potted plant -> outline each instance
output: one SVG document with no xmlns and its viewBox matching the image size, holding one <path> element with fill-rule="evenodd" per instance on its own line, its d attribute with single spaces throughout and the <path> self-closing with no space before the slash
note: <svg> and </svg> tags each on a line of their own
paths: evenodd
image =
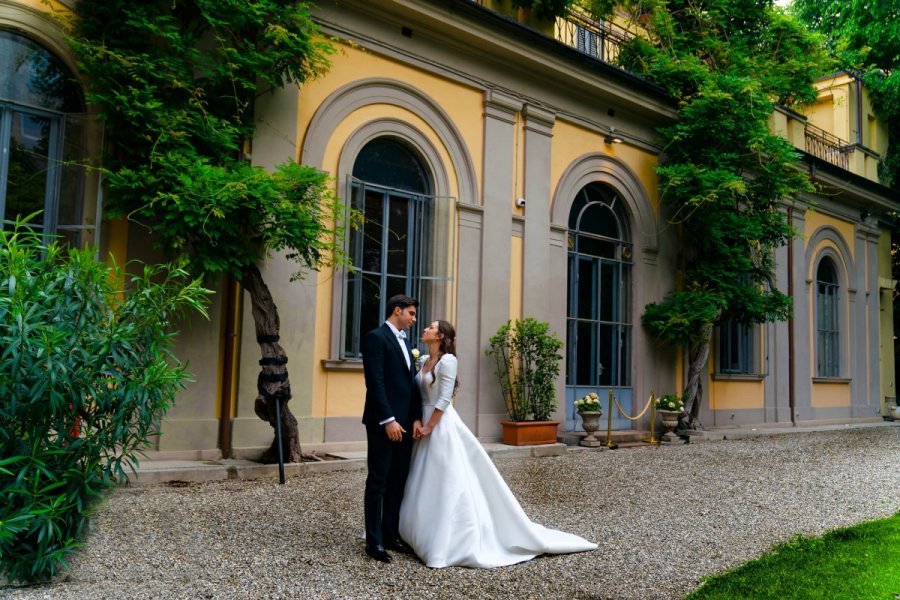
<svg viewBox="0 0 900 600">
<path fill-rule="evenodd" d="M 526 318 L 502 325 L 489 340 L 489 345 L 485 353 L 496 361 L 496 372 L 510 419 L 502 422 L 504 443 L 515 445 L 556 443 L 556 432 L 559 422 L 550 420 L 556 407 L 555 386 L 560 370 L 562 342 L 555 333 L 550 331 L 548 323 Z"/>
<path fill-rule="evenodd" d="M 574 406 L 582 420 L 584 430 L 588 435 L 580 441 L 580 445 L 591 447 L 599 446 L 603 443 L 593 435 L 599 428 L 599 419 L 603 414 L 600 402 L 599 395 L 595 392 L 590 392 L 583 397 L 574 401 Z"/>
<path fill-rule="evenodd" d="M 671 433 L 678 425 L 680 415 L 684 408 L 683 400 L 678 394 L 666 394 L 656 399 L 654 406 L 657 413 L 661 415 L 663 426 L 667 429 L 663 436 L 670 440 L 674 434 Z"/>
</svg>

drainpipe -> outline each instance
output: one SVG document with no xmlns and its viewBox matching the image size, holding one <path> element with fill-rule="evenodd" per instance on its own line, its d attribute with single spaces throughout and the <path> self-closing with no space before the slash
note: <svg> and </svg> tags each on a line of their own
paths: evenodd
<svg viewBox="0 0 900 600">
<path fill-rule="evenodd" d="M 791 315 L 788 320 L 788 368 L 789 390 L 789 404 L 790 416 L 792 425 L 796 425 L 795 408 L 795 361 L 794 350 L 795 346 L 794 341 L 794 311 L 792 306 Z M 794 245 L 793 236 L 788 238 L 787 247 L 787 275 L 788 279 L 787 292 L 793 303 L 795 299 L 793 282 L 794 278 L 794 264 L 793 249 Z M 788 227 L 793 227 L 793 207 L 789 206 L 787 210 Z"/>
<path fill-rule="evenodd" d="M 856 144 L 862 146 L 862 93 L 861 82 L 858 77 L 854 77 L 855 88 L 856 92 L 856 121 L 857 127 Z"/>
<path fill-rule="evenodd" d="M 232 420 L 234 388 L 233 382 L 234 376 L 235 347 L 237 335 L 236 328 L 238 296 L 241 289 L 232 275 L 227 275 L 226 280 L 225 306 L 223 313 L 224 325 L 223 340 L 224 346 L 221 391 L 219 410 L 219 448 L 223 458 L 231 458 L 232 450 Z"/>
</svg>

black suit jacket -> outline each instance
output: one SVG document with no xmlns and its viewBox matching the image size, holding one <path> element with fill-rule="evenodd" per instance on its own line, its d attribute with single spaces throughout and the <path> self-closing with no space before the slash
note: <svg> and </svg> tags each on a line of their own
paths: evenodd
<svg viewBox="0 0 900 600">
<path fill-rule="evenodd" d="M 362 350 L 366 388 L 366 397 L 362 421 L 365 425 L 376 425 L 393 417 L 410 433 L 413 422 L 423 416 L 419 392 L 415 382 L 415 372 L 414 363 L 407 344 L 401 344 L 387 323 L 367 333 L 363 340 Z M 410 355 L 410 367 L 407 367 L 403 352 Z"/>
</svg>

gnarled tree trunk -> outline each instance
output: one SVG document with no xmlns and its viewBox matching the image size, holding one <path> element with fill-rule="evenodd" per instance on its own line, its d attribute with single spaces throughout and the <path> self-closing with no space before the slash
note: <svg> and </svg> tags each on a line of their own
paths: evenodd
<svg viewBox="0 0 900 600">
<path fill-rule="evenodd" d="M 680 418 L 678 432 L 690 430 L 704 430 L 700 417 L 700 409 L 702 398 L 702 382 L 707 373 L 706 367 L 709 356 L 712 327 L 712 323 L 708 323 L 703 326 L 701 341 L 690 343 L 688 347 L 688 371 L 683 394 L 684 410 Z"/>
<path fill-rule="evenodd" d="M 271 425 L 274 431 L 277 426 L 276 415 L 276 399 L 280 400 L 280 414 L 283 455 L 284 462 L 301 462 L 298 422 L 288 409 L 288 403 L 291 398 L 290 383 L 286 366 L 287 357 L 279 342 L 280 321 L 274 300 L 257 267 L 254 265 L 245 269 L 240 282 L 250 295 L 256 335 L 261 351 L 260 370 L 257 386 L 259 394 L 255 400 L 254 409 L 257 416 Z M 268 450 L 262 455 L 261 462 L 269 464 L 278 462 L 277 435 Z"/>
</svg>

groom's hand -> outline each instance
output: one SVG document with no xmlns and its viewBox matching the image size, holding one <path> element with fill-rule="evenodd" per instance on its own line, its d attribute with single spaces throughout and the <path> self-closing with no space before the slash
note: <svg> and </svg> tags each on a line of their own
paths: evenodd
<svg viewBox="0 0 900 600">
<path fill-rule="evenodd" d="M 398 442 L 402 440 L 402 435 L 407 431 L 395 420 L 385 425 L 386 434 L 391 441 Z"/>
<path fill-rule="evenodd" d="M 417 440 L 422 437 L 422 428 L 421 421 L 416 420 L 413 425 L 413 439 Z"/>
</svg>

